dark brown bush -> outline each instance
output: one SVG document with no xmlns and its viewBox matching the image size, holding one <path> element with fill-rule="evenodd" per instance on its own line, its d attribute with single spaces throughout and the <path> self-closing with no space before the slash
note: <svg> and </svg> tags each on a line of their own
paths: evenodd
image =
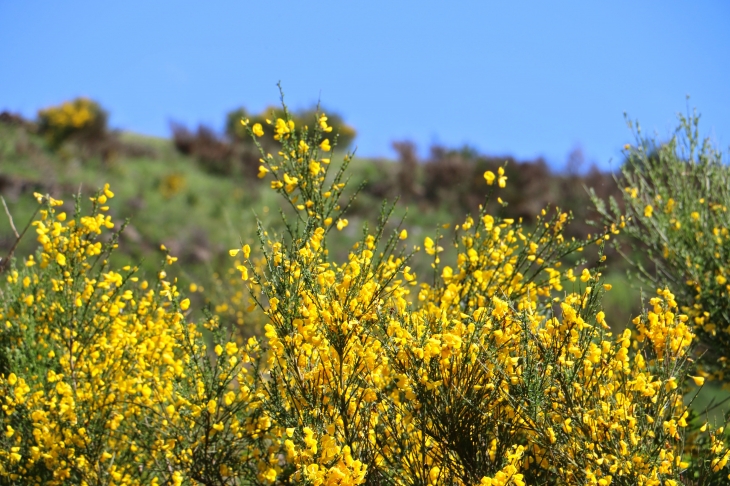
<svg viewBox="0 0 730 486">
<path fill-rule="evenodd" d="M 31 121 L 26 119 L 20 114 L 14 113 L 7 111 L 2 111 L 0 114 L 0 123 L 8 125 L 22 127 L 31 132 L 35 132 L 37 128 L 36 124 Z"/>
<path fill-rule="evenodd" d="M 403 142 L 395 142 L 391 145 L 398 154 L 399 165 L 397 176 L 397 188 L 400 196 L 405 200 L 409 200 L 420 193 L 417 186 L 418 157 L 417 157 L 415 145 L 410 142 L 407 141 Z"/>
<path fill-rule="evenodd" d="M 195 157 L 203 169 L 208 172 L 223 175 L 233 175 L 235 168 L 232 144 L 224 139 L 218 137 L 212 129 L 200 124 L 196 132 L 192 132 L 186 127 L 177 123 L 172 123 L 171 127 L 173 134 L 173 142 L 177 150 L 183 154 Z"/>
</svg>

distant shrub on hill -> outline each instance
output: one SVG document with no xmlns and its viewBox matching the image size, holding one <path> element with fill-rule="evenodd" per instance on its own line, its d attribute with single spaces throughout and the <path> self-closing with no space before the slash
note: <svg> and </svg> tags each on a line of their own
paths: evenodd
<svg viewBox="0 0 730 486">
<path fill-rule="evenodd" d="M 40 133 L 45 136 L 51 148 L 57 148 L 70 139 L 97 140 L 104 137 L 107 132 L 107 114 L 97 102 L 84 97 L 80 97 L 39 111 L 38 116 L 38 125 Z"/>
<path fill-rule="evenodd" d="M 229 176 L 237 174 L 243 174 L 249 176 L 255 176 L 258 168 L 258 155 L 255 151 L 255 147 L 249 144 L 238 144 L 216 134 L 214 130 L 201 124 L 194 133 L 182 124 L 172 123 L 173 144 L 179 152 L 196 158 L 201 168 L 207 172 L 213 174 Z"/>
<path fill-rule="evenodd" d="M 208 172 L 228 175 L 233 172 L 233 166 L 231 158 L 231 146 L 227 141 L 218 137 L 212 129 L 202 125 L 199 126 L 196 132 L 190 131 L 187 127 L 177 124 L 172 124 L 174 146 L 183 154 L 193 156 L 197 158 Z"/>
<path fill-rule="evenodd" d="M 6 113 L 0 114 L 0 120 L 7 124 L 19 127 L 27 132 L 38 132 L 43 138 L 50 151 L 62 153 L 64 158 L 74 157 L 84 160 L 99 158 L 106 164 L 121 156 L 136 157 L 156 157 L 158 153 L 147 145 L 123 140 L 120 130 L 110 130 L 108 126 L 108 113 L 97 101 L 81 97 L 39 111 L 36 123 L 28 121 L 17 115 Z"/>
<path fill-rule="evenodd" d="M 7 125 L 24 127 L 32 131 L 37 131 L 37 126 L 33 122 L 24 118 L 21 114 L 15 113 L 6 110 L 1 112 L 0 113 L 0 123 Z"/>
<path fill-rule="evenodd" d="M 251 125 L 258 123 L 263 126 L 269 124 L 267 120 L 271 121 L 283 116 L 281 108 L 269 107 L 258 114 L 252 114 L 242 107 L 228 113 L 226 123 L 226 133 L 230 139 L 238 143 L 250 144 L 247 132 L 241 121 L 248 119 Z M 326 134 L 332 142 L 336 139 L 338 148 L 347 149 L 356 137 L 356 129 L 345 123 L 342 115 L 328 112 L 326 122 L 331 131 Z M 291 114 L 291 118 L 297 128 L 306 126 L 313 130 L 316 124 L 322 123 L 317 118 L 318 110 L 314 107 Z M 266 148 L 274 147 L 278 144 L 273 137 L 273 132 L 268 131 L 258 141 Z"/>
</svg>

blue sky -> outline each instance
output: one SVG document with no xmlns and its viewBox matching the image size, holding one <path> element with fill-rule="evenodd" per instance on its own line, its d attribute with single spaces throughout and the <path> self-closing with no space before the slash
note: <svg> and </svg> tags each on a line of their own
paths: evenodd
<svg viewBox="0 0 730 486">
<path fill-rule="evenodd" d="M 666 137 L 675 125 L 676 113 L 687 109 L 686 94 L 702 114 L 701 130 L 725 149 L 730 142 L 730 2 L 614 1 L 493 2 L 365 1 L 250 2 L 246 1 L 23 1 L 0 0 L 0 107 L 32 116 L 38 109 L 82 94 L 96 99 L 111 113 L 111 126 L 167 137 L 171 119 L 192 125 L 204 123 L 221 130 L 226 112 L 242 104 L 254 112 L 278 101 L 277 81 L 282 81 L 290 107 L 307 107 L 321 98 L 324 106 L 341 113 L 358 131 L 358 154 L 368 156 L 392 156 L 392 140 L 414 140 L 423 151 L 434 141 L 452 147 L 468 144 L 483 152 L 527 158 L 542 156 L 559 168 L 573 148 L 581 146 L 587 159 L 605 168 L 616 167 L 621 145 L 633 139 L 623 120 L 624 111 L 642 123 L 646 130 Z"/>
</svg>

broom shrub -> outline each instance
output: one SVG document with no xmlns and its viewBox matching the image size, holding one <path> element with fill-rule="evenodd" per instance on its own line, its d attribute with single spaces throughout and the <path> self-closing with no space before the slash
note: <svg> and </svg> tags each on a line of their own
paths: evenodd
<svg viewBox="0 0 730 486">
<path fill-rule="evenodd" d="M 563 236 L 572 216 L 557 209 L 544 209 L 529 230 L 516 220 L 487 212 L 487 201 L 447 237 L 437 232 L 415 243 L 403 228 L 386 229 L 393 205 L 384 204 L 375 228 L 364 227 L 345 259 L 336 259 L 329 243 L 333 233 L 348 227 L 347 169 L 351 154 L 338 165 L 330 159 L 335 145 L 324 114 L 316 113 L 307 128 L 296 123 L 284 105 L 281 116 L 268 124 L 242 122 L 261 151 L 260 174 L 281 197 L 284 229 L 280 235 L 259 225 L 259 242 L 245 242 L 231 252 L 246 304 L 265 315 L 264 337 L 243 340 L 212 313 L 198 323 L 188 319 L 190 302 L 168 273 L 176 258 L 168 254 L 153 279 L 139 277 L 134 266 L 111 268 L 109 258 L 123 229 L 107 213 L 112 191 L 106 185 L 85 208 L 79 196 L 73 216 L 60 211 L 60 201 L 38 193 L 39 216 L 33 223 L 39 245 L 37 253 L 8 262 L 0 295 L 0 484 L 106 484 L 515 485 L 632 485 L 725 484 L 729 454 L 722 428 L 705 424 L 693 430 L 691 409 L 684 400 L 692 382 L 700 384 L 703 377 L 693 376 L 695 325 L 674 292 L 661 287 L 631 328 L 615 335 L 609 328 L 610 314 L 601 309 L 605 260 L 601 250 L 611 230 L 580 240 Z M 503 169 L 483 174 L 492 199 L 509 183 Z M 598 262 L 567 265 L 564 259 L 593 244 L 599 249 Z M 416 276 L 411 263 L 420 257 L 430 261 L 430 271 Z M 280 145 L 274 156 L 257 141 L 267 135 Z M 445 261 L 444 244 L 455 246 L 455 260 Z"/>
</svg>

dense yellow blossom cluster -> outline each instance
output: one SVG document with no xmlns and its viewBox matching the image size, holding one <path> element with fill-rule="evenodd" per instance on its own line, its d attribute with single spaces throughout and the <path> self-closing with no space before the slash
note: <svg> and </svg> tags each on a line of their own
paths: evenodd
<svg viewBox="0 0 730 486">
<path fill-rule="evenodd" d="M 204 484 L 208 475 L 227 475 L 218 465 L 213 473 L 204 470 L 206 462 L 219 463 L 221 437 L 250 437 L 269 427 L 266 415 L 230 414 L 253 404 L 248 352 L 231 342 L 225 346 L 225 358 L 211 364 L 198 328 L 184 319 L 190 300 L 180 298 L 176 283 L 167 281 L 164 269 L 155 282 L 139 281 L 132 268 L 110 269 L 105 258 L 116 246 L 116 238 L 98 238 L 114 227 L 105 204 L 113 195 L 108 186 L 95 197 L 91 216 L 77 214 L 72 218 L 56 210 L 61 201 L 37 195 L 46 206 L 34 225 L 41 248 L 36 257 L 28 256 L 23 267 L 7 273 L 0 314 L 3 325 L 0 331 L 0 396 L 2 400 L 2 446 L 0 450 L 0 478 L 13 484 L 178 484 L 177 478 L 196 478 Z M 246 455 L 256 449 L 246 447 L 241 464 L 247 464 Z M 236 453 L 235 447 L 224 454 Z"/>
<path fill-rule="evenodd" d="M 59 106 L 46 109 L 40 111 L 40 116 L 48 119 L 49 124 L 61 127 L 67 127 L 80 128 L 91 122 L 93 117 L 91 106 L 91 101 L 85 98 L 80 98 L 74 102 L 65 102 Z"/>
<path fill-rule="evenodd" d="M 641 485 L 718 484 L 727 478 L 726 466 L 730 453 L 721 430 L 707 425 L 690 434 L 692 416 L 683 399 L 692 365 L 693 326 L 670 290 L 660 289 L 634 327 L 614 335 L 601 308 L 603 257 L 592 267 L 566 265 L 563 258 L 590 245 L 602 246 L 607 234 L 579 242 L 562 236 L 571 216 L 559 211 L 543 211 L 535 228 L 485 212 L 467 217 L 454 233 L 455 260 L 444 262 L 446 240 L 437 234 L 414 246 L 404 228 L 388 228 L 388 206 L 373 232 L 366 229 L 344 260 L 338 262 L 328 251 L 329 231 L 345 229 L 347 158 L 336 170 L 329 160 L 332 149 L 326 117 L 319 114 L 313 129 L 297 127 L 289 117 L 250 127 L 255 138 L 268 129 L 282 145 L 277 157 L 262 151 L 260 172 L 289 207 L 283 237 L 259 228 L 260 246 L 254 251 L 248 243 L 231 251 L 240 285 L 248 286 L 248 293 L 236 291 L 233 306 L 258 306 L 266 317 L 265 340 L 233 338 L 213 314 L 197 325 L 186 317 L 190 304 L 163 268 L 152 282 L 138 279 L 134 268 L 110 269 L 107 255 L 116 248 L 115 224 L 107 214 L 108 185 L 92 199 L 92 213 L 68 217 L 51 197 L 37 195 L 44 208 L 35 226 L 40 250 L 8 271 L 0 299 L 0 480 L 12 484 L 145 484 L 474 485 Z M 417 276 L 409 264 L 417 257 L 427 258 L 433 271 L 425 278 Z M 506 185 L 506 178 L 503 171 L 484 175 L 491 191 Z"/>
</svg>

